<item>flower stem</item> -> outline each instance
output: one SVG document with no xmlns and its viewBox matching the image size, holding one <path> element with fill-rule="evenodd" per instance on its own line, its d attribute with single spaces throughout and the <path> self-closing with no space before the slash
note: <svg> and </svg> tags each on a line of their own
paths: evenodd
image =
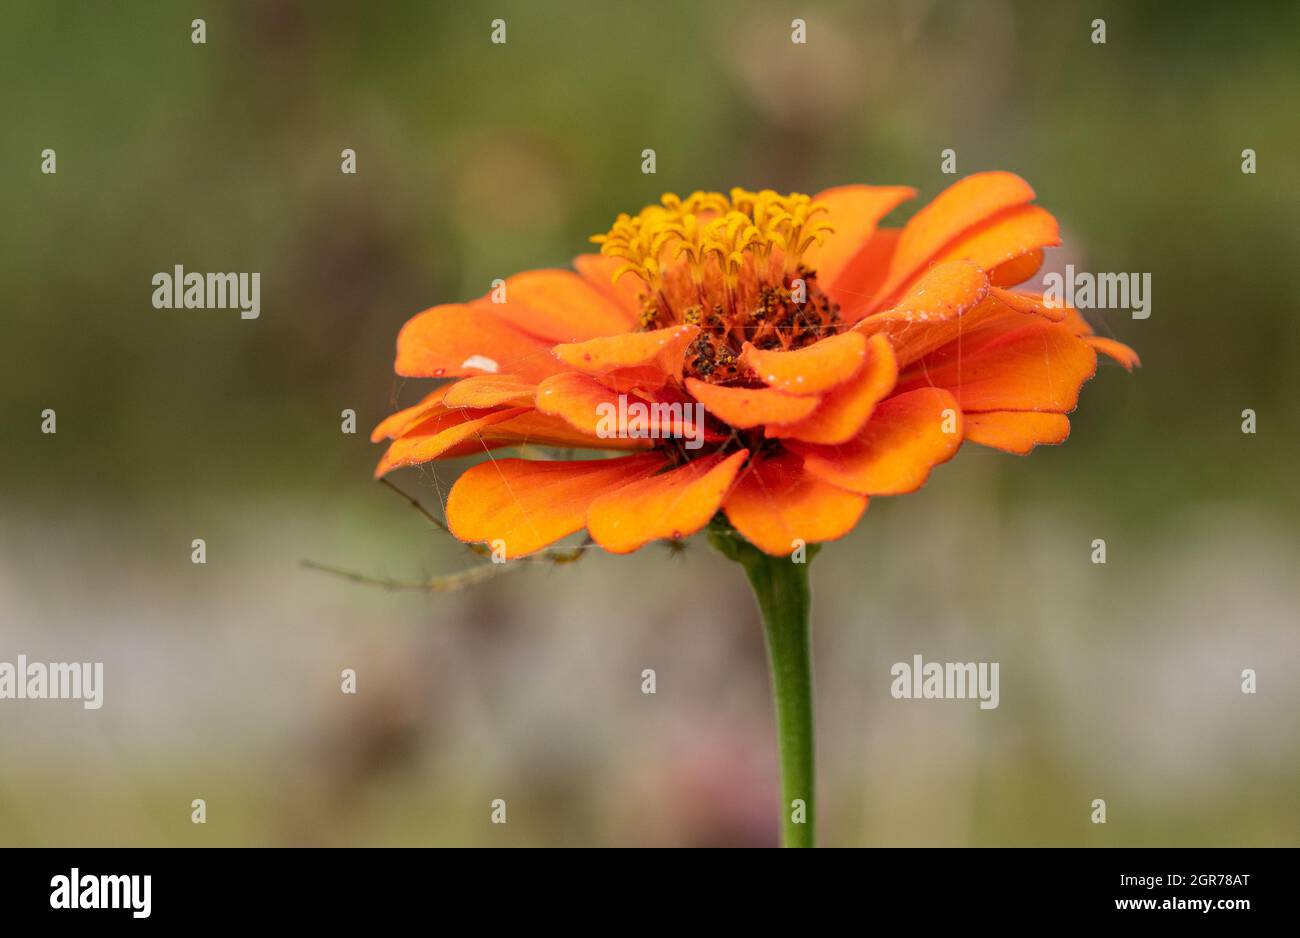
<svg viewBox="0 0 1300 938">
<path fill-rule="evenodd" d="M 812 693 L 812 669 L 809 624 L 810 594 L 807 562 L 797 562 L 789 556 L 771 556 L 754 547 L 728 526 L 716 521 L 709 531 L 710 542 L 726 556 L 742 565 L 753 590 L 763 622 L 774 698 L 781 782 L 783 847 L 813 847 L 815 840 L 815 795 L 814 728 Z M 811 560 L 816 551 L 816 545 L 806 547 L 806 560 Z"/>
</svg>

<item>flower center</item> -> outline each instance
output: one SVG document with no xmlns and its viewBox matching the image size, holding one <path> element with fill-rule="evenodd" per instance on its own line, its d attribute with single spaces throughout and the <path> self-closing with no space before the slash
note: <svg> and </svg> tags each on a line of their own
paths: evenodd
<svg viewBox="0 0 1300 938">
<path fill-rule="evenodd" d="M 811 246 L 820 245 L 833 229 L 822 215 L 828 207 L 803 194 L 781 195 L 768 189 L 756 193 L 734 187 L 729 194 L 697 191 L 685 199 L 669 193 L 634 217 L 621 213 L 608 233 L 592 237 L 604 255 L 624 260 L 613 276 L 616 281 L 628 274 L 638 277 L 643 287 L 640 329 L 651 330 L 683 323 L 698 325 L 701 331 L 686 355 L 685 373 L 713 383 L 743 383 L 755 381 L 736 362 L 746 341 L 761 349 L 795 350 L 838 330 L 839 312 L 817 283 L 816 273 L 803 266 L 802 257 Z"/>
</svg>

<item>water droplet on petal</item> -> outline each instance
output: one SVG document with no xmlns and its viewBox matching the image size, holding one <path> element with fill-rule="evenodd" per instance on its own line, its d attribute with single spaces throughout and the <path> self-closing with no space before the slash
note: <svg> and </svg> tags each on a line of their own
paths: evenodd
<svg viewBox="0 0 1300 938">
<path fill-rule="evenodd" d="M 474 354 L 467 358 L 462 364 L 462 368 L 476 368 L 488 373 L 497 373 L 499 367 L 496 361 L 483 355 Z"/>
</svg>

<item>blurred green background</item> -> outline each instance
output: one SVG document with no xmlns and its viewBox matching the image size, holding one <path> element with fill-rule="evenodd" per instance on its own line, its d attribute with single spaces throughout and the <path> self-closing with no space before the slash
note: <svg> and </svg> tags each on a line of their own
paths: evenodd
<svg viewBox="0 0 1300 938">
<path fill-rule="evenodd" d="M 456 594 L 390 593 L 301 568 L 304 559 L 411 580 L 480 563 L 369 478 L 380 451 L 365 439 L 375 422 L 428 387 L 391 376 L 396 330 L 421 308 L 484 294 L 494 276 L 565 263 L 614 218 L 668 192 L 739 185 L 811 192 L 847 182 L 917 185 L 923 195 L 896 222 L 944 188 L 939 151 L 956 149 L 959 174 L 1002 168 L 1027 177 L 1065 231 L 1048 267 L 1152 273 L 1152 318 L 1092 314 L 1097 330 L 1137 347 L 1145 366 L 1133 376 L 1106 364 L 1085 391 L 1069 443 L 1021 458 L 969 447 L 914 497 L 875 500 L 857 530 L 813 565 L 822 841 L 833 845 L 1300 844 L 1299 502 L 1295 483 L 1300 315 L 1289 279 L 1299 268 L 1299 5 L 964 2 L 385 3 L 8 2 L 0 10 L 4 321 L 0 352 L 0 657 L 105 662 L 105 703 L 0 701 L 0 845 L 222 844 L 731 845 L 775 843 L 776 765 L 760 629 L 741 574 L 698 539 L 679 557 L 656 545 L 626 559 L 591 552 L 575 566 L 530 565 Z M 1001 706 L 892 700 L 888 668 L 910 658 L 1001 661 Z M 181 263 L 189 270 L 262 272 L 261 319 L 221 310 L 154 310 L 150 278 Z M 397 482 L 436 509 L 463 462 L 399 475 Z M 507 799 L 509 824 L 488 823 L 492 799 Z M 1259 671 L 1259 694 L 1240 693 L 1242 668 Z M 359 694 L 340 694 L 341 669 L 357 670 Z M 1089 823 L 1092 798 L 1108 801 L 1108 824 Z M 808 44 L 790 43 L 792 17 L 807 19 Z M 341 409 L 356 409 L 360 433 L 340 433 Z M 358 174 L 339 173 L 342 148 L 357 150 Z M 508 21 L 508 43 L 488 42 L 494 17 Z M 207 539 L 208 564 L 190 564 L 194 537 Z M 207 44 L 190 43 L 192 18 L 207 19 Z M 207 800 L 208 824 L 190 824 L 193 798 Z M 657 670 L 658 694 L 640 693 L 642 669 Z M 1089 562 L 1096 537 L 1108 540 L 1108 564 Z M 44 408 L 57 410 L 58 434 L 39 432 Z M 657 176 L 639 171 L 645 147 L 657 150 Z M 39 172 L 44 148 L 57 150 L 57 175 Z M 1258 434 L 1241 433 L 1242 409 L 1258 412 Z M 1239 171 L 1246 147 L 1258 151 L 1258 174 Z M 1106 19 L 1107 44 L 1091 43 L 1092 19 Z"/>
</svg>

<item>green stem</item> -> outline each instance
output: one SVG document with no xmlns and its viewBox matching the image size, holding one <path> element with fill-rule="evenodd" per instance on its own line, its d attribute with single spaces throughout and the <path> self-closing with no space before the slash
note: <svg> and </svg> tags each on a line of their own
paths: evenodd
<svg viewBox="0 0 1300 938">
<path fill-rule="evenodd" d="M 753 589 L 763 623 L 774 697 L 782 795 L 782 845 L 786 847 L 813 847 L 815 839 L 815 793 L 814 728 L 812 693 L 812 669 L 809 624 L 810 594 L 807 565 L 816 551 L 816 545 L 805 548 L 807 557 L 771 556 L 754 547 L 722 521 L 716 521 L 710 528 L 710 540 L 725 556 L 741 564 Z"/>
</svg>

